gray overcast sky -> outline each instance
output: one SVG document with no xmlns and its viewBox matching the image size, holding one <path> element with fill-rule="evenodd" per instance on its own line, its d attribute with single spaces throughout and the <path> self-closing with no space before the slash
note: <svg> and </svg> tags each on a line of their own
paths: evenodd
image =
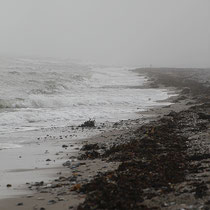
<svg viewBox="0 0 210 210">
<path fill-rule="evenodd" d="M 62 57 L 66 57 L 107 64 L 131 65 L 176 66 L 191 67 L 195 66 L 204 67 L 210 67 L 210 0 L 0 0 L 0 54 L 4 55 L 28 55 Z"/>
</svg>

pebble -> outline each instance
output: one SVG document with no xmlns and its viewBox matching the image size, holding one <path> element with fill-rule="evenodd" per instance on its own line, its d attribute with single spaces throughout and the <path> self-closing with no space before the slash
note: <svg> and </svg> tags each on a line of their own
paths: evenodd
<svg viewBox="0 0 210 210">
<path fill-rule="evenodd" d="M 41 190 L 40 193 L 47 193 L 49 192 L 45 190 Z"/>
<path fill-rule="evenodd" d="M 49 200 L 48 203 L 48 205 L 51 205 L 56 203 L 56 201 L 54 200 Z"/>
<path fill-rule="evenodd" d="M 44 184 L 44 182 L 42 181 L 40 182 L 34 182 L 36 183 L 32 185 L 34 186 L 43 186 Z"/>
<path fill-rule="evenodd" d="M 62 198 L 58 198 L 58 201 L 64 201 L 66 199 Z"/>
<path fill-rule="evenodd" d="M 69 146 L 65 145 L 62 145 L 63 148 L 67 148 Z"/>
<path fill-rule="evenodd" d="M 67 162 L 63 163 L 63 166 L 71 166 L 71 161 L 65 161 Z"/>
<path fill-rule="evenodd" d="M 42 197 L 38 197 L 37 200 L 46 200 Z"/>
<path fill-rule="evenodd" d="M 32 198 L 34 196 L 30 195 L 25 196 L 28 198 Z"/>
</svg>

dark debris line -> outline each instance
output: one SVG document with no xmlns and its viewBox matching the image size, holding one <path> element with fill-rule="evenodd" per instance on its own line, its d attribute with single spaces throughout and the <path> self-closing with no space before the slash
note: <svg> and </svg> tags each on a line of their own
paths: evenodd
<svg viewBox="0 0 210 210">
<path fill-rule="evenodd" d="M 186 152 L 189 150 L 188 139 L 186 136 L 190 127 L 190 133 L 196 133 L 205 128 L 204 123 L 208 123 L 199 119 L 199 114 L 196 114 L 197 122 L 195 125 L 195 108 L 191 108 L 190 110 L 168 115 L 160 120 L 141 127 L 135 131 L 135 138 L 131 142 L 113 147 L 105 152 L 102 158 L 106 158 L 110 161 L 118 161 L 122 162 L 117 170 L 100 175 L 97 176 L 92 182 L 85 185 L 80 190 L 88 195 L 85 202 L 78 207 L 79 210 L 88 209 L 152 209 L 142 205 L 142 201 L 158 195 L 157 192 L 166 193 L 173 192 L 174 190 L 173 185 L 184 181 L 186 173 L 194 170 L 195 166 L 191 164 L 191 161 L 209 158 L 209 155 L 205 154 L 195 154 L 193 150 L 191 156 Z M 199 192 L 206 188 L 199 185 L 196 189 L 196 196 L 200 196 Z M 149 188 L 154 190 L 144 191 Z M 154 209 L 158 209 L 160 207 L 154 207 Z"/>
<path fill-rule="evenodd" d="M 146 199 L 150 199 L 161 194 L 165 194 L 176 191 L 174 187 L 177 183 L 184 182 L 187 174 L 195 172 L 198 168 L 199 163 L 196 162 L 210 157 L 209 153 L 200 152 L 190 145 L 194 143 L 189 141 L 189 137 L 207 129 L 210 122 L 209 115 L 210 105 L 196 105 L 188 110 L 177 113 L 173 112 L 159 120 L 148 124 L 141 127 L 134 132 L 134 137 L 127 143 L 118 145 L 106 150 L 103 155 L 97 154 L 95 158 L 105 158 L 109 161 L 117 161 L 121 162 L 117 170 L 108 172 L 104 174 L 100 174 L 88 184 L 83 185 L 80 191 L 87 195 L 85 202 L 78 207 L 78 210 L 99 209 L 138 209 L 142 210 L 151 209 L 160 209 L 160 206 L 148 207 L 142 203 Z M 204 183 L 197 182 L 193 184 L 192 188 L 196 198 L 201 198 L 206 195 L 207 187 Z M 84 158 L 90 157 L 87 154 Z M 203 85 L 201 89 L 203 92 Z"/>
<path fill-rule="evenodd" d="M 83 186 L 81 190 L 87 194 L 87 198 L 84 204 L 80 205 L 78 209 L 80 210 L 85 209 L 146 209 L 148 208 L 140 204 L 144 200 L 144 196 L 151 197 L 154 196 L 150 193 L 144 194 L 142 189 L 151 188 L 161 189 L 167 192 L 173 190 L 170 185 L 183 180 L 185 175 L 184 171 L 187 165 L 184 152 L 186 147 L 185 144 L 185 138 L 178 137 L 173 132 L 173 127 L 174 123 L 170 120 L 165 120 L 167 121 L 158 126 L 151 125 L 144 126 L 136 131 L 136 138 L 129 143 L 117 146 L 112 148 L 105 153 L 105 156 L 111 160 L 122 161 L 119 167 L 116 171 L 106 173 L 98 177 L 88 184 Z"/>
</svg>

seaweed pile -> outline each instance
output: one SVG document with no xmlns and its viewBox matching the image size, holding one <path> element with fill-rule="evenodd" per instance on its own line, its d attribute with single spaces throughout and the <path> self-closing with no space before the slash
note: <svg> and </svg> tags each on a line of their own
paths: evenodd
<svg viewBox="0 0 210 210">
<path fill-rule="evenodd" d="M 127 139 L 127 143 L 117 144 L 104 152 L 102 155 L 97 154 L 95 158 L 100 158 L 107 159 L 107 161 L 117 161 L 121 163 L 116 171 L 110 171 L 103 174 L 99 174 L 89 183 L 82 186 L 79 191 L 87 195 L 84 203 L 79 205 L 78 210 L 95 209 L 138 209 L 142 210 L 151 209 L 160 209 L 165 206 L 158 205 L 148 206 L 143 202 L 146 200 L 151 200 L 152 198 L 172 193 L 179 195 L 183 193 L 190 193 L 196 198 L 202 198 L 207 195 L 207 191 L 210 187 L 208 182 L 198 179 L 191 180 L 186 178 L 193 174 L 205 171 L 210 166 L 201 167 L 201 162 L 210 158 L 208 147 L 201 140 L 197 142 L 196 134 L 198 137 L 200 133 L 208 131 L 210 123 L 210 107 L 209 103 L 208 92 L 202 92 L 207 89 L 202 85 L 198 85 L 194 91 L 194 96 L 201 92 L 206 97 L 199 97 L 199 102 L 204 102 L 203 104 L 193 106 L 187 110 L 177 113 L 173 111 L 159 120 L 144 125 L 134 131 L 132 137 Z M 177 190 L 177 185 L 181 183 L 188 183 L 184 192 Z M 186 83 L 181 83 L 182 88 Z M 87 155 L 82 158 L 90 157 Z M 188 90 L 185 94 L 189 94 Z M 91 160 L 95 157 L 91 156 Z M 191 82 L 187 83 L 191 85 Z M 207 201 L 206 205 L 209 205 Z"/>
<path fill-rule="evenodd" d="M 184 181 L 187 173 L 195 170 L 196 165 L 191 163 L 194 161 L 205 158 L 205 155 L 196 153 L 190 145 L 188 137 L 193 135 L 202 130 L 206 130 L 209 122 L 208 116 L 196 107 L 197 112 L 193 106 L 190 110 L 177 113 L 173 112 L 158 121 L 142 126 L 134 132 L 135 136 L 126 144 L 121 144 L 113 147 L 106 151 L 102 158 L 106 158 L 110 161 L 120 161 L 121 163 L 117 170 L 98 175 L 93 181 L 85 185 L 80 190 L 88 195 L 85 202 L 78 207 L 79 210 L 88 209 L 147 209 L 149 208 L 141 203 L 146 199 L 150 199 L 160 193 L 167 193 L 175 191 L 174 185 Z M 153 207 L 154 209 L 158 209 L 158 207 Z"/>
</svg>

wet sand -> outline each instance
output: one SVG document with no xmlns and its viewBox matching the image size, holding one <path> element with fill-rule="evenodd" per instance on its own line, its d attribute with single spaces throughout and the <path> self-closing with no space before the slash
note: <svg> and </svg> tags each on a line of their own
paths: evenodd
<svg viewBox="0 0 210 210">
<path fill-rule="evenodd" d="M 16 198 L 2 199 L 0 202 L 0 209 L 4 210 L 9 209 L 44 209 L 77 209 L 78 205 L 85 201 L 85 204 L 80 206 L 80 209 L 88 209 L 88 205 L 99 205 L 96 203 L 88 203 L 88 199 L 91 194 L 91 190 L 87 190 L 84 186 L 88 183 L 94 183 L 95 174 L 102 178 L 104 173 L 117 170 L 122 161 L 119 157 L 115 157 L 115 161 L 108 161 L 111 157 L 113 160 L 113 154 L 106 156 L 102 155 L 118 145 L 128 144 L 132 136 L 136 138 L 134 134 L 136 130 L 152 121 L 158 122 L 162 119 L 164 115 L 168 115 L 173 110 L 176 114 L 182 111 L 186 112 L 194 106 L 202 103 L 203 98 L 193 93 L 182 93 L 183 89 L 188 85 L 180 80 L 181 84 L 170 83 L 170 88 L 176 87 L 176 92 L 182 95 L 170 98 L 170 102 L 177 102 L 169 106 L 153 108 L 147 112 L 140 112 L 143 118 L 136 120 L 132 120 L 122 121 L 112 126 L 111 129 L 93 137 L 74 141 L 70 143 L 66 141 L 67 147 L 61 147 L 64 145 L 54 146 L 59 150 L 50 150 L 50 154 L 45 154 L 46 148 L 45 146 L 41 152 L 27 150 L 31 153 L 39 155 L 45 153 L 42 159 L 43 163 L 41 172 L 45 171 L 44 165 L 49 164 L 56 164 L 47 173 L 51 174 L 53 181 L 50 183 L 43 180 L 39 179 L 37 183 L 29 184 L 30 191 L 25 191 L 26 194 Z M 164 208 L 175 209 L 184 206 L 191 205 L 195 199 L 190 198 L 184 202 L 182 198 L 177 196 L 172 192 L 169 193 L 155 194 L 149 199 L 144 198 L 139 208 L 134 206 L 130 209 L 139 209 Z M 177 72 L 170 72 L 171 76 L 167 72 L 160 70 L 152 70 L 144 69 L 139 71 L 143 74 L 147 74 L 152 80 L 150 85 L 168 85 L 162 79 L 166 76 L 167 80 L 171 79 L 176 82 Z M 30 176 L 34 175 L 36 178 L 41 178 L 36 164 L 28 171 Z M 97 149 L 80 151 L 81 147 L 87 144 L 97 144 Z M 204 140 L 209 138 L 208 130 L 201 130 L 197 138 L 205 136 Z M 14 180 L 18 173 L 25 171 L 24 167 L 20 166 L 13 174 Z M 59 161 L 66 162 L 65 167 L 57 168 L 56 163 L 60 163 Z M 184 172 L 184 181 L 178 182 L 176 187 L 182 185 L 187 176 Z M 187 72 L 184 72 L 188 79 L 192 74 Z M 168 199 L 174 204 L 169 208 Z M 191 90 L 198 92 L 198 87 L 194 89 L 195 84 Z M 192 138 L 195 134 L 190 133 L 188 138 Z M 49 136 L 42 137 L 46 140 L 50 138 Z M 56 153 L 59 154 L 60 160 L 58 160 Z M 46 163 L 46 159 L 50 159 L 49 163 Z M 93 189 L 98 190 L 94 184 Z M 203 87 L 199 89 L 203 93 Z M 199 81 L 203 84 L 203 79 Z M 74 145 L 74 150 L 70 145 Z M 177 200 L 171 198 L 175 196 Z M 192 75 L 196 78 L 195 73 Z M 46 146 L 49 147 L 49 142 Z M 76 148 L 74 143 L 77 143 Z M 15 164 L 19 161 L 16 160 Z"/>
</svg>

